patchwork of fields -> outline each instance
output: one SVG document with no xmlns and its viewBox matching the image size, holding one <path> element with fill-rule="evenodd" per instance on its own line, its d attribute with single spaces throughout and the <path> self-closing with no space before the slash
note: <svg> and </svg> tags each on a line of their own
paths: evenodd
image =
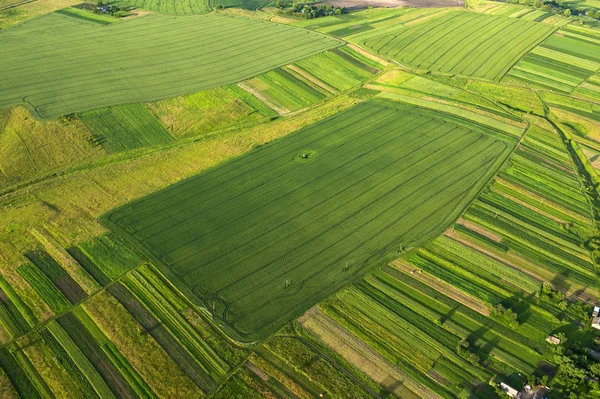
<svg viewBox="0 0 600 399">
<path fill-rule="evenodd" d="M 591 32 L 587 33 L 571 29 L 567 27 L 556 32 L 520 60 L 509 72 L 505 77 L 505 81 L 512 81 L 523 82 L 538 87 L 554 90 L 565 93 L 570 93 L 600 69 L 600 35 L 595 35 Z"/>
<path fill-rule="evenodd" d="M 157 100 L 236 82 L 307 56 L 341 45 L 339 40 L 314 32 L 254 19 L 217 15 L 174 18 L 156 15 L 152 15 L 106 26 L 97 25 L 65 16 L 52 14 L 0 32 L 0 68 L 4 71 L 0 80 L 0 108 L 21 104 L 26 105 L 38 116 L 44 118 L 124 103 Z M 156 62 L 147 62 L 150 55 L 158 57 Z M 63 47 L 64 42 L 69 42 L 68 48 Z"/>
<path fill-rule="evenodd" d="M 598 297 L 596 273 L 588 251 L 580 246 L 591 229 L 591 213 L 570 159 L 558 135 L 538 126 L 533 126 L 490 188 L 485 190 L 452 229 L 416 251 L 365 278 L 348 289 L 331 297 L 299 319 L 300 324 L 325 342 L 347 360 L 380 381 L 381 385 L 397 397 L 455 397 L 496 398 L 495 394 L 485 382 L 494 376 L 509 380 L 515 375 L 526 375 L 552 369 L 552 352 L 543 339 L 555 331 L 569 331 L 582 318 L 580 307 L 574 303 L 563 307 L 548 299 L 537 299 L 542 282 L 548 282 L 574 298 L 586 300 Z M 499 304 L 515 312 L 515 322 L 494 313 Z"/>
<path fill-rule="evenodd" d="M 247 340 L 263 337 L 289 319 L 359 274 L 364 274 L 376 263 L 393 255 L 404 245 L 413 245 L 435 235 L 457 215 L 504 158 L 510 146 L 485 134 L 485 128 L 465 127 L 444 119 L 443 115 L 389 103 L 367 102 L 212 170 L 112 212 L 106 218 L 109 225 L 138 241 L 164 263 L 183 289 L 190 290 L 230 326 L 239 338 Z"/>
<path fill-rule="evenodd" d="M 0 11 L 0 398 L 194 398 L 501 399 L 498 385 L 550 387 L 549 398 L 594 397 L 598 391 L 600 333 L 590 326 L 592 308 L 600 298 L 598 263 L 600 259 L 600 24 L 593 16 L 564 15 L 565 2 L 530 5 L 469 0 L 463 9 L 402 7 L 289 14 L 291 4 L 246 0 L 118 0 L 114 5 L 134 8 L 115 15 L 87 12 L 69 0 L 44 0 Z"/>
<path fill-rule="evenodd" d="M 391 58 L 405 65 L 419 69 L 498 80 L 502 78 L 515 62 L 552 32 L 554 27 L 500 16 L 491 16 L 466 12 L 450 12 L 415 26 L 389 30 L 379 36 L 371 36 L 361 43 L 380 54 Z"/>
<path fill-rule="evenodd" d="M 283 114 L 307 107 L 343 91 L 356 87 L 374 75 L 382 65 L 365 57 L 346 46 L 335 50 L 317 54 L 280 69 L 274 70 L 238 85 L 257 96 L 272 108 Z"/>
</svg>

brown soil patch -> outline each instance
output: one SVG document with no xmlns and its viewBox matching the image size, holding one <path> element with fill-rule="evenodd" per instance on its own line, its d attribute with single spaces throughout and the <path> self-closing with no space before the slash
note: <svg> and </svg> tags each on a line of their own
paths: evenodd
<svg viewBox="0 0 600 399">
<path fill-rule="evenodd" d="M 441 293 L 451 298 L 477 312 L 488 317 L 491 309 L 483 302 L 463 292 L 451 285 L 424 271 L 415 272 L 415 267 L 407 263 L 401 258 L 390 263 L 391 266 L 400 271 L 423 283 Z"/>
<path fill-rule="evenodd" d="M 329 347 L 395 396 L 401 398 L 421 397 L 427 399 L 437 399 L 441 397 L 430 391 L 410 378 L 393 364 L 324 313 L 315 306 L 298 319 L 299 324 L 317 337 Z"/>
<path fill-rule="evenodd" d="M 127 20 L 135 18 L 140 17 L 147 15 L 152 14 L 152 12 L 144 10 L 139 9 L 138 11 L 137 9 L 133 11 L 132 10 L 133 14 L 125 17 L 121 18 L 123 20 Z"/>
<path fill-rule="evenodd" d="M 253 363 L 250 361 L 246 362 L 246 367 L 254 374 L 263 381 L 267 382 L 270 378 L 268 374 Z"/>
<path fill-rule="evenodd" d="M 390 64 L 388 62 L 382 59 L 358 46 L 354 44 L 349 43 L 347 46 L 353 50 L 368 58 L 385 66 Z"/>
<path fill-rule="evenodd" d="M 515 263 L 495 253 L 485 249 L 467 240 L 462 238 L 454 231 L 449 230 L 444 233 L 445 236 L 454 240 L 489 257 L 506 265 L 514 269 L 521 271 L 526 274 L 541 282 L 544 281 L 551 281 L 555 276 L 555 274 L 545 269 L 540 268 L 528 262 L 527 263 L 535 268 L 536 272 L 526 269 L 524 269 Z"/>
<path fill-rule="evenodd" d="M 456 222 L 459 224 L 488 238 L 495 242 L 499 243 L 503 240 L 501 236 L 488 230 L 481 226 L 472 222 L 461 218 Z"/>
<path fill-rule="evenodd" d="M 566 224 L 564 223 L 568 223 L 564 220 L 546 212 L 524 201 L 518 199 L 508 194 L 499 191 L 492 186 L 490 190 L 504 197 L 529 209 L 549 218 L 559 223 Z"/>
<path fill-rule="evenodd" d="M 591 220 L 584 216 L 563 207 L 547 199 L 529 191 L 521 186 L 519 186 L 501 178 L 497 177 L 495 182 L 511 189 L 529 197 L 554 209 L 560 212 L 570 216 L 575 219 L 587 224 L 591 224 Z"/>
</svg>

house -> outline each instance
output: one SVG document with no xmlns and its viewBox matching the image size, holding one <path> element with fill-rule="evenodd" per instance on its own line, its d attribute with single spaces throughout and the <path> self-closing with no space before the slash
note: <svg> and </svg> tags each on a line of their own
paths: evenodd
<svg viewBox="0 0 600 399">
<path fill-rule="evenodd" d="M 592 324 L 591 326 L 596 329 L 600 330 L 600 316 L 599 318 L 600 311 L 600 307 L 596 306 L 595 305 L 592 315 Z"/>
<path fill-rule="evenodd" d="M 511 387 L 506 384 L 501 382 L 500 385 L 501 390 L 507 394 L 509 396 L 513 398 L 516 398 L 519 392 L 515 389 Z"/>
<path fill-rule="evenodd" d="M 550 335 L 546 337 L 546 341 L 550 343 L 551 344 L 555 345 L 559 345 L 561 342 L 561 340 L 555 336 Z"/>
</svg>

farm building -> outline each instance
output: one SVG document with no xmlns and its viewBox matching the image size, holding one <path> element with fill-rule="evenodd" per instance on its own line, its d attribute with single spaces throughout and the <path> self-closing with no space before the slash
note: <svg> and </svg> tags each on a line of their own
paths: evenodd
<svg viewBox="0 0 600 399">
<path fill-rule="evenodd" d="M 592 327 L 596 329 L 600 330 L 600 319 L 599 315 L 600 311 L 600 307 L 596 306 L 595 305 L 592 315 Z"/>
<path fill-rule="evenodd" d="M 546 337 L 546 341 L 550 343 L 550 344 L 559 345 L 561 342 L 561 340 L 555 336 L 550 335 Z"/>
<path fill-rule="evenodd" d="M 515 389 L 504 383 L 500 383 L 500 387 L 503 392 L 504 392 L 509 396 L 513 398 L 516 398 L 518 394 L 518 391 Z"/>
</svg>

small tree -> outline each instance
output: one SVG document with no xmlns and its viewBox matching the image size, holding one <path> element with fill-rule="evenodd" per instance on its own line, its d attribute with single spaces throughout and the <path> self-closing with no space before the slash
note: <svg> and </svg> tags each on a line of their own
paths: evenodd
<svg viewBox="0 0 600 399">
<path fill-rule="evenodd" d="M 571 15 L 571 11 L 570 9 L 566 9 L 564 12 L 564 16 L 566 17 L 570 17 Z"/>
</svg>

